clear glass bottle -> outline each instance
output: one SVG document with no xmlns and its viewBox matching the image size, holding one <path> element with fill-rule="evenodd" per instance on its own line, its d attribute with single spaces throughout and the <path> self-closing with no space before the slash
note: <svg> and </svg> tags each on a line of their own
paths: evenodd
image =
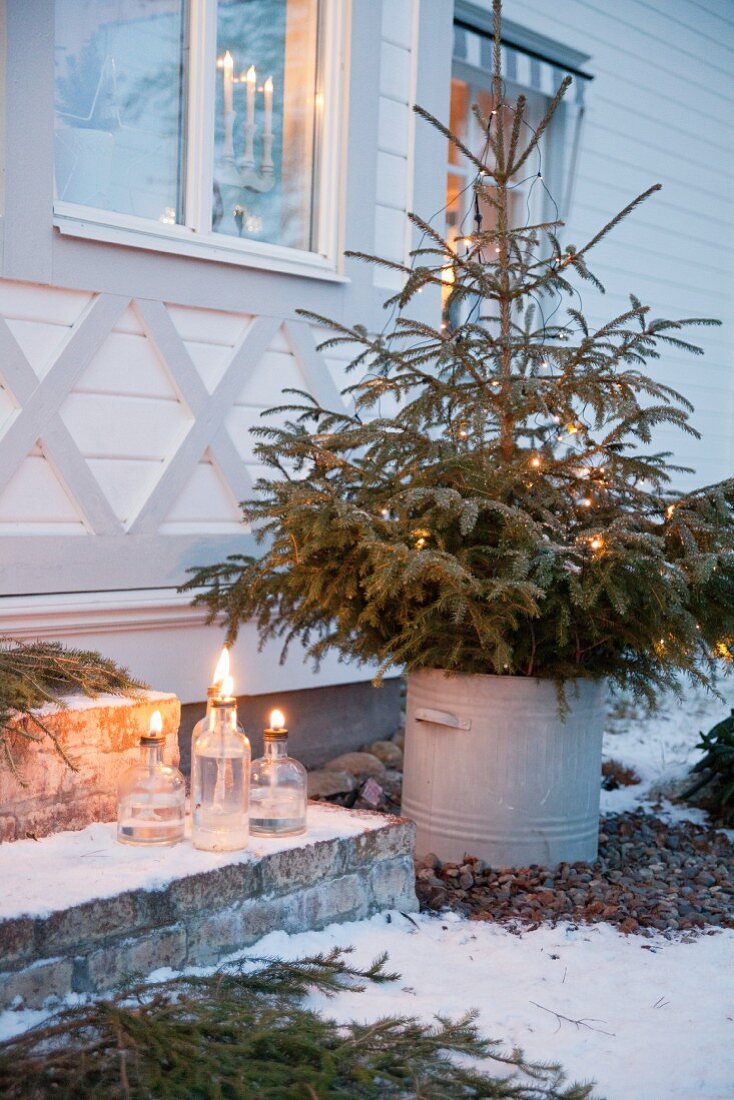
<svg viewBox="0 0 734 1100">
<path fill-rule="evenodd" d="M 199 734 L 207 728 L 214 700 L 222 696 L 225 678 L 230 677 L 230 660 L 229 649 L 225 646 L 222 650 L 215 669 L 212 683 L 207 690 L 207 700 L 205 716 L 200 721 L 196 723 L 192 731 L 190 762 L 191 783 L 193 781 L 194 745 Z"/>
<path fill-rule="evenodd" d="M 165 743 L 160 712 L 156 711 L 152 717 L 149 732 L 140 738 L 140 761 L 121 775 L 118 785 L 118 817 L 117 838 L 119 842 L 132 845 L 147 846 L 173 845 L 184 839 L 185 805 L 185 779 L 176 767 L 164 763 L 163 752 Z"/>
<path fill-rule="evenodd" d="M 264 730 L 264 755 L 253 763 L 251 771 L 250 810 L 250 827 L 252 835 L 276 837 L 303 834 L 306 830 L 307 782 L 306 770 L 300 762 L 288 755 L 288 733 L 283 716 L 279 711 L 272 711 L 269 728 Z"/>
<path fill-rule="evenodd" d="M 192 753 L 192 839 L 195 848 L 210 851 L 232 851 L 246 848 L 249 840 L 249 821 L 248 812 L 250 769 L 250 744 L 237 719 L 236 699 L 231 696 L 231 682 L 223 685 L 222 694 L 208 700 L 208 714 L 197 726 L 199 732 L 195 738 Z"/>
</svg>

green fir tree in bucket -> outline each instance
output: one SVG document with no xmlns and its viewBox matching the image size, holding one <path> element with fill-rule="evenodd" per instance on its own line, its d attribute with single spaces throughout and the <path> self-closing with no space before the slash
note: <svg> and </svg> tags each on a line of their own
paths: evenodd
<svg viewBox="0 0 734 1100">
<path fill-rule="evenodd" d="M 680 337 L 682 328 L 718 323 L 709 319 L 661 320 L 633 295 L 624 313 L 593 327 L 578 306 L 577 284 L 603 288 L 587 266 L 588 253 L 660 186 L 644 191 L 580 248 L 561 244 L 562 222 L 514 225 L 509 216 L 512 184 L 532 171 L 539 144 L 571 80 L 567 76 L 536 129 L 526 125 L 526 101 L 504 102 L 500 47 L 500 4 L 496 1 L 492 113 L 474 112 L 486 136 L 486 155 L 481 157 L 419 107 L 416 112 L 446 135 L 472 169 L 477 223 L 468 237 L 454 242 L 416 214 L 408 215 L 421 238 L 409 265 L 364 256 L 399 273 L 405 285 L 388 303 L 393 322 L 380 334 L 302 311 L 304 318 L 331 333 L 321 346 L 356 345 L 352 384 L 343 393 L 349 411 L 326 409 L 304 393 L 277 411 L 287 422 L 258 428 L 257 460 L 272 471 L 242 510 L 264 545 L 261 558 L 235 557 L 195 572 L 189 586 L 213 617 L 225 614 L 231 640 L 244 620 L 255 619 L 263 640 L 275 636 L 302 641 L 316 661 L 331 649 L 348 659 L 414 672 L 428 670 L 561 685 L 610 681 L 651 699 L 660 688 L 679 690 L 681 673 L 709 685 L 734 643 L 734 481 L 683 492 L 675 487 L 682 468 L 654 446 L 654 431 L 664 424 L 696 436 L 687 399 L 645 369 L 671 348 L 697 354 L 702 350 Z M 431 325 L 408 316 L 412 298 L 425 287 L 447 287 L 452 287 L 444 317 Z M 562 298 L 566 307 L 558 322 L 544 322 Z M 382 416 L 381 401 L 395 410 Z"/>
</svg>

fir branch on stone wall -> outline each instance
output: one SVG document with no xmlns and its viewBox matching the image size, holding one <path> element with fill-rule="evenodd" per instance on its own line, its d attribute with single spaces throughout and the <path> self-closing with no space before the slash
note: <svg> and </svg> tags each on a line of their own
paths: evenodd
<svg viewBox="0 0 734 1100">
<path fill-rule="evenodd" d="M 472 1012 L 456 1021 L 441 1018 L 428 1026 L 413 1018 L 387 1017 L 370 1024 L 339 1024 L 303 1006 L 303 998 L 314 990 L 330 995 L 344 989 L 360 992 L 368 982 L 392 982 L 399 976 L 386 972 L 384 956 L 364 970 L 347 964 L 343 950 L 294 962 L 263 960 L 202 977 L 185 977 L 123 989 L 113 997 L 63 1011 L 29 1032 L 0 1044 L 0 1092 L 6 1100 L 40 1100 L 51 1095 L 120 1097 L 139 1100 L 153 1096 L 200 1098 L 227 1096 L 265 1100 L 391 1100 L 465 1098 L 511 1100 L 591 1100 L 590 1084 L 568 1084 L 559 1065 L 529 1063 L 519 1050 L 505 1050 L 500 1042 L 480 1037 Z M 495 1073 L 470 1065 L 471 1057 L 494 1062 Z"/>
<path fill-rule="evenodd" d="M 0 767 L 9 767 L 22 785 L 24 780 L 17 768 L 13 748 L 20 740 L 37 741 L 49 738 L 69 767 L 74 769 L 74 763 L 67 756 L 53 731 L 44 722 L 39 709 L 48 704 L 65 707 L 64 696 L 73 693 L 95 696 L 102 693 L 127 694 L 141 691 L 145 685 L 133 679 L 125 669 L 96 652 L 64 647 L 60 642 L 38 642 L 25 643 L 6 637 L 0 637 Z"/>
</svg>

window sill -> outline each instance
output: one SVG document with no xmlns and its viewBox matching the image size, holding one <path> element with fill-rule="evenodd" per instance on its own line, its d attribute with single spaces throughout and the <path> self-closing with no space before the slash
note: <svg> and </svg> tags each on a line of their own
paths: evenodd
<svg viewBox="0 0 734 1100">
<path fill-rule="evenodd" d="M 115 218 L 98 211 L 83 213 L 58 204 L 55 208 L 53 224 L 63 236 L 85 239 L 151 251 L 250 268 L 264 271 L 317 279 L 328 282 L 349 283 L 350 279 L 336 271 L 332 261 L 315 253 L 249 241 L 245 242 L 213 234 L 203 237 L 182 226 L 154 226 L 136 219 Z"/>
</svg>

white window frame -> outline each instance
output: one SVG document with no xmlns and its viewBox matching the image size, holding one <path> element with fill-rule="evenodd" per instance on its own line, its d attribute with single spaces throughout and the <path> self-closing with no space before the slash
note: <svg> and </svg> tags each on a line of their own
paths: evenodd
<svg viewBox="0 0 734 1100">
<path fill-rule="evenodd" d="M 189 71 L 186 106 L 184 224 L 169 225 L 131 215 L 55 200 L 53 225 L 64 235 L 248 267 L 343 282 L 339 243 L 343 189 L 341 185 L 341 156 L 344 145 L 344 106 L 346 102 L 345 41 L 348 14 L 344 0 L 320 0 L 316 104 L 323 112 L 318 131 L 317 166 L 312 203 L 316 216 L 316 249 L 312 251 L 223 235 L 204 228 L 210 225 L 213 182 L 216 70 L 210 60 L 216 56 L 217 7 L 214 0 L 189 0 L 189 40 L 197 46 L 188 52 Z"/>
</svg>

